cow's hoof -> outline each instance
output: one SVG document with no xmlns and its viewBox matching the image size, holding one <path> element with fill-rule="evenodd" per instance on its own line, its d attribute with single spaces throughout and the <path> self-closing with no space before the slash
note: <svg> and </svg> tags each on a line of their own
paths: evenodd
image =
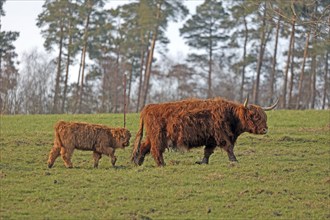
<svg viewBox="0 0 330 220">
<path fill-rule="evenodd" d="M 142 165 L 144 161 L 144 157 L 139 157 L 141 158 L 134 158 L 133 161 L 135 165 L 140 166 Z"/>
<path fill-rule="evenodd" d="M 196 161 L 195 163 L 200 165 L 203 164 L 208 164 L 208 162 L 202 161 Z"/>
<path fill-rule="evenodd" d="M 208 164 L 208 158 L 204 158 L 200 161 L 197 161 L 196 164 Z"/>
<path fill-rule="evenodd" d="M 133 158 L 132 160 L 135 165 L 139 165 L 138 160 L 139 159 Z"/>
</svg>

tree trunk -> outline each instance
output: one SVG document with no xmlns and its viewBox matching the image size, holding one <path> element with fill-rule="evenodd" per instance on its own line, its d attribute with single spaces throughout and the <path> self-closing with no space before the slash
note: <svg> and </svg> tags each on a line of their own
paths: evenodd
<svg viewBox="0 0 330 220">
<path fill-rule="evenodd" d="M 246 61 L 246 53 L 247 49 L 248 33 L 248 29 L 247 24 L 246 17 L 244 14 L 244 24 L 245 30 L 244 34 L 245 36 L 243 52 L 243 62 L 242 71 L 241 80 L 240 97 L 240 101 L 243 102 L 244 96 L 243 98 L 244 92 L 245 77 Z"/>
<path fill-rule="evenodd" d="M 119 62 L 120 55 L 119 52 L 120 50 L 118 46 L 117 50 L 116 59 L 116 70 L 114 74 L 114 81 L 115 83 L 113 85 L 113 90 L 114 94 L 113 92 L 114 102 L 114 113 L 118 113 L 118 89 L 117 85 L 119 84 L 118 79 L 120 69 L 119 66 L 120 65 Z"/>
<path fill-rule="evenodd" d="M 311 82 L 310 89 L 310 108 L 313 109 L 315 108 L 316 90 L 316 55 L 315 47 L 314 48 L 314 50 L 312 54 L 311 69 L 311 77 L 310 84 Z M 317 35 L 316 30 L 316 28 L 313 35 L 312 43 L 313 41 L 313 46 L 315 46 Z"/>
<path fill-rule="evenodd" d="M 68 81 L 69 71 L 70 63 L 71 53 L 72 41 L 71 28 L 71 23 L 70 21 L 69 28 L 70 28 L 69 33 L 69 42 L 67 52 L 68 52 L 67 56 L 66 71 L 64 86 L 64 90 L 63 94 L 62 103 L 61 113 L 64 113 L 66 100 L 67 93 Z"/>
<path fill-rule="evenodd" d="M 310 88 L 311 90 L 310 95 L 311 93 L 310 102 L 311 103 L 310 107 L 313 109 L 315 108 L 316 96 L 316 75 L 317 69 L 316 71 L 317 65 L 317 54 L 316 50 L 317 38 L 318 33 L 317 32 L 317 27 L 315 27 L 312 41 L 312 48 L 313 46 L 312 55 L 311 74 L 311 83 Z M 313 23 L 314 21 L 315 23 L 317 19 L 316 19 L 318 3 L 316 0 L 314 3 L 314 12 L 312 16 Z"/>
<path fill-rule="evenodd" d="M 315 108 L 316 90 L 316 56 L 317 55 L 313 54 L 311 64 L 311 70 L 310 91 L 310 108 L 313 109 Z"/>
<path fill-rule="evenodd" d="M 58 105 L 60 89 L 60 85 L 61 69 L 62 52 L 63 44 L 63 27 L 64 29 L 63 24 L 61 24 L 60 33 L 59 51 L 57 67 L 57 71 L 55 83 L 54 99 L 53 106 L 53 113 L 58 113 Z"/>
<path fill-rule="evenodd" d="M 282 108 L 286 108 L 287 107 L 287 103 L 286 99 L 287 93 L 288 75 L 290 64 L 290 60 L 292 52 L 293 40 L 294 42 L 295 26 L 296 18 L 295 13 L 292 17 L 291 29 L 290 40 L 288 51 L 286 66 L 284 74 L 284 79 L 282 95 L 282 101 L 281 106 Z"/>
<path fill-rule="evenodd" d="M 291 74 L 289 86 L 289 90 L 288 105 L 289 110 L 292 106 L 292 96 L 294 81 L 294 51 L 295 45 L 294 47 L 295 41 L 295 37 L 293 37 L 293 39 L 291 51 L 291 61 L 290 70 Z"/>
<path fill-rule="evenodd" d="M 329 65 L 328 60 L 329 62 L 329 51 L 326 51 L 325 64 L 324 82 L 323 94 L 322 109 L 325 109 L 326 103 L 327 90 L 328 84 L 328 79 Z M 328 101 L 329 103 L 329 100 Z"/>
<path fill-rule="evenodd" d="M 161 6 L 163 1 L 161 1 L 158 5 L 156 17 L 157 23 L 154 30 L 152 37 L 150 49 L 148 55 L 148 56 L 145 74 L 144 92 L 143 103 L 142 107 L 144 107 L 146 103 L 149 88 L 149 84 L 151 73 L 152 64 L 154 51 L 158 35 L 159 28 L 159 24 L 160 25 L 158 21 L 159 21 L 161 13 Z"/>
<path fill-rule="evenodd" d="M 82 68 L 80 81 L 79 94 L 78 101 L 79 99 L 78 106 L 78 112 L 81 113 L 82 113 L 82 99 L 83 95 L 84 79 L 85 63 L 86 54 L 87 46 L 87 41 L 84 45 L 82 53 L 82 65 L 81 63 Z"/>
<path fill-rule="evenodd" d="M 155 46 L 156 40 L 157 40 L 157 36 L 156 36 L 158 31 L 157 30 L 155 34 L 153 35 L 151 44 L 150 49 L 148 53 L 146 65 L 145 75 L 144 80 L 143 93 L 142 108 L 145 106 L 148 92 L 149 88 L 151 72 L 152 61 L 153 59 L 153 54 Z"/>
<path fill-rule="evenodd" d="M 278 20 L 276 27 L 276 35 L 275 40 L 274 53 L 272 63 L 272 71 L 270 77 L 270 90 L 269 97 L 270 103 L 273 103 L 274 93 L 274 86 L 276 83 L 276 73 L 277 55 L 278 41 L 280 28 L 281 16 L 280 17 L 279 15 Z"/>
<path fill-rule="evenodd" d="M 89 9 L 86 19 L 84 31 L 83 42 L 83 46 L 81 64 L 81 77 L 80 82 L 79 95 L 78 99 L 79 101 L 78 112 L 81 113 L 82 113 L 82 101 L 84 82 L 85 61 L 86 57 L 87 47 L 88 33 L 89 25 L 91 10 L 92 6 L 89 0 L 86 0 L 88 5 Z"/>
<path fill-rule="evenodd" d="M 82 63 L 83 57 L 83 53 L 81 53 L 80 64 L 79 63 L 78 77 L 76 86 L 75 97 L 74 105 L 73 109 L 73 113 L 77 112 L 77 107 L 79 100 L 80 82 L 81 75 Z"/>
<path fill-rule="evenodd" d="M 139 78 L 138 95 L 137 100 L 136 113 L 139 112 L 142 93 L 143 85 L 142 87 L 143 77 L 143 72 L 145 53 L 143 49 L 141 49 L 141 55 L 140 72 Z"/>
<path fill-rule="evenodd" d="M 253 92 L 253 95 L 254 103 L 257 104 L 259 103 L 259 97 L 258 99 L 259 93 L 259 89 L 261 70 L 264 53 L 266 37 L 266 4 L 265 7 L 263 17 L 262 25 L 261 32 L 262 30 L 261 37 L 260 46 L 257 67 L 256 80 Z"/>
<path fill-rule="evenodd" d="M 212 69 L 213 59 L 212 55 L 213 56 L 212 39 L 210 37 L 209 48 L 209 59 L 208 66 L 209 64 L 208 77 L 208 87 L 207 98 L 211 98 L 212 96 Z M 210 36 L 212 36 L 212 33 L 210 33 Z"/>
<path fill-rule="evenodd" d="M 299 109 L 300 107 L 300 102 L 302 95 L 302 86 L 303 86 L 305 65 L 308 53 L 309 42 L 310 36 L 310 32 L 312 31 L 308 31 L 306 39 L 304 51 L 304 55 L 302 63 L 300 76 L 299 80 L 298 91 L 298 95 L 296 105 L 296 109 Z"/>
<path fill-rule="evenodd" d="M 130 103 L 131 91 L 132 85 L 133 75 L 134 67 L 135 63 L 133 58 L 132 60 L 131 67 L 131 69 L 128 80 L 128 85 L 127 100 L 127 109 L 129 112 Z"/>
</svg>

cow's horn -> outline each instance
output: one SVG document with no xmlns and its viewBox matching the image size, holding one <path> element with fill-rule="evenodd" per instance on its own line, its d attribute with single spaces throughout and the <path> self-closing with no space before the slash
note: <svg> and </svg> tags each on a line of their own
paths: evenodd
<svg viewBox="0 0 330 220">
<path fill-rule="evenodd" d="M 267 107 L 265 107 L 261 108 L 265 111 L 269 111 L 275 108 L 277 105 L 279 101 L 279 99 L 277 99 L 275 103 L 271 106 Z"/>
<path fill-rule="evenodd" d="M 249 96 L 247 96 L 245 100 L 243 105 L 244 105 L 245 108 L 247 108 L 249 99 Z"/>
</svg>

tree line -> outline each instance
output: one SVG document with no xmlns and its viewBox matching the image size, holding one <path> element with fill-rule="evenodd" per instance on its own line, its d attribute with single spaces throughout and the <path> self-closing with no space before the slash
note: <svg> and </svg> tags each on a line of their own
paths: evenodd
<svg viewBox="0 0 330 220">
<path fill-rule="evenodd" d="M 183 0 L 145 0 L 133 1 L 108 10 L 106 0 L 46 0 L 36 22 L 44 39 L 44 47 L 51 56 L 44 54 L 36 49 L 26 52 L 18 63 L 14 43 L 19 36 L 18 32 L 2 31 L 0 22 L 0 94 L 0 107 L 3 114 L 83 113 L 114 112 L 122 112 L 125 105 L 130 112 L 137 112 L 148 103 L 178 100 L 191 97 L 209 98 L 219 96 L 242 102 L 248 94 L 253 104 L 268 105 L 278 96 L 281 108 L 298 109 L 329 108 L 330 102 L 329 84 L 330 20 L 330 4 L 325 0 L 291 0 L 286 1 L 280 0 L 268 1 L 264 0 L 232 1 L 206 0 L 197 6 L 195 14 L 190 13 Z M 167 29 L 170 22 L 181 22 L 180 35 L 190 49 L 185 61 L 179 62 L 166 55 L 168 42 Z M 6 16 L 2 6 L 6 1 L 1 1 L 0 16 Z"/>
</svg>

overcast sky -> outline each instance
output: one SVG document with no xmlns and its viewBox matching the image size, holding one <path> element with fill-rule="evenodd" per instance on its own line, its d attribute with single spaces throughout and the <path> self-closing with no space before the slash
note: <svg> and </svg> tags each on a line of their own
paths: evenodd
<svg viewBox="0 0 330 220">
<path fill-rule="evenodd" d="M 4 17 L 1 17 L 2 30 L 9 31 L 17 31 L 21 33 L 17 41 L 14 43 L 16 47 L 16 51 L 20 58 L 23 52 L 28 52 L 33 49 L 37 48 L 42 51 L 44 51 L 43 46 L 44 40 L 40 34 L 40 29 L 37 28 L 36 24 L 36 20 L 39 14 L 41 13 L 44 0 L 7 0 L 4 5 L 4 10 L 6 14 Z M 171 23 L 168 28 L 167 35 L 171 42 L 168 46 L 169 50 L 169 56 L 173 57 L 173 59 L 181 59 L 189 52 L 189 48 L 185 45 L 183 39 L 179 35 L 179 29 L 183 24 L 177 24 Z M 201 4 L 205 0 L 185 0 L 184 2 L 190 11 L 194 13 L 197 5 Z M 129 3 L 129 0 L 109 0 L 109 4 L 106 6 L 115 7 L 121 4 Z"/>
</svg>

